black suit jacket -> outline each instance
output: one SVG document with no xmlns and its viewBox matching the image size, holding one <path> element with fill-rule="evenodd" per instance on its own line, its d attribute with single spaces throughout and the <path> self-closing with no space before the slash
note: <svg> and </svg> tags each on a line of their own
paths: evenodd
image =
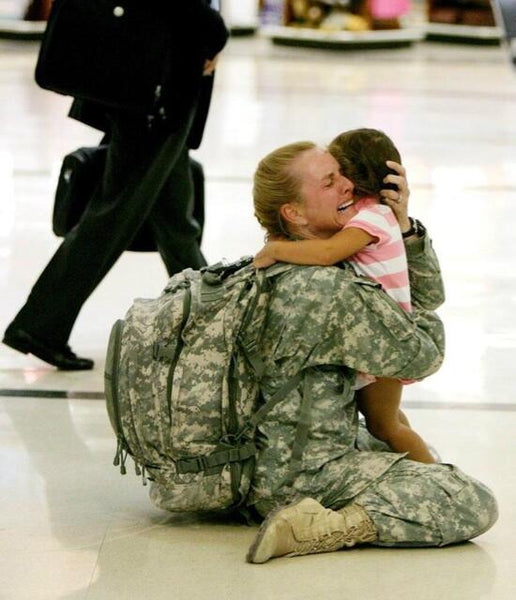
<svg viewBox="0 0 516 600">
<path fill-rule="evenodd" d="M 178 13 L 178 21 L 172 24 L 177 31 L 177 49 L 174 54 L 172 73 L 177 72 L 178 81 L 171 105 L 167 107 L 168 125 L 173 128 L 188 118 L 191 110 L 195 110 L 187 147 L 194 149 L 200 145 L 209 109 L 213 84 L 213 76 L 203 76 L 202 69 L 205 60 L 212 58 L 222 50 L 226 43 L 229 34 L 219 13 L 210 7 L 208 0 L 184 0 Z M 89 100 L 75 99 L 69 113 L 70 117 L 105 132 L 109 130 L 109 117 L 116 118 L 117 110 Z M 146 115 L 135 114 L 134 119 L 146 119 Z"/>
</svg>

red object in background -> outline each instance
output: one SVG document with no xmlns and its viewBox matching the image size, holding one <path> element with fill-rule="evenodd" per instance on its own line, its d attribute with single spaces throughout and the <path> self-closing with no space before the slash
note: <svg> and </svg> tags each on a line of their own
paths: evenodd
<svg viewBox="0 0 516 600">
<path fill-rule="evenodd" d="M 385 20 L 392 19 L 396 19 L 404 15 L 409 12 L 410 6 L 409 0 L 369 0 L 369 10 L 373 19 Z"/>
</svg>

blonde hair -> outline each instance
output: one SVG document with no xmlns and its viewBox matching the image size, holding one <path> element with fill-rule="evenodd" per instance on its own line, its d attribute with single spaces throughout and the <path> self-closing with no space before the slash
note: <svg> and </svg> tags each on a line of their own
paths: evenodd
<svg viewBox="0 0 516 600">
<path fill-rule="evenodd" d="M 259 223 L 267 232 L 267 237 L 277 235 L 289 237 L 291 233 L 283 219 L 280 210 L 282 205 L 294 202 L 301 202 L 301 182 L 291 168 L 293 161 L 302 153 L 317 147 L 315 143 L 307 141 L 303 141 L 286 145 L 271 152 L 260 161 L 254 175 L 253 196 L 255 215 Z"/>
</svg>

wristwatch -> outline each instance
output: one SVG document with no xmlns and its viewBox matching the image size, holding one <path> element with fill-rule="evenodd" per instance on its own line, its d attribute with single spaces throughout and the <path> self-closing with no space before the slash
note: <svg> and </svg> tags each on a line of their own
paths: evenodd
<svg viewBox="0 0 516 600">
<path fill-rule="evenodd" d="M 402 238 L 405 239 L 415 235 L 418 237 L 423 237 L 426 232 L 426 229 L 422 223 L 417 219 L 409 217 L 410 227 L 407 231 L 402 233 Z"/>
</svg>

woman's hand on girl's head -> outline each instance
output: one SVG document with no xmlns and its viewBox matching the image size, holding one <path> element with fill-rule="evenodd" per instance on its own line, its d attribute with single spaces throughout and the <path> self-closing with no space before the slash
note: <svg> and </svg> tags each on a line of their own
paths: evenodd
<svg viewBox="0 0 516 600">
<path fill-rule="evenodd" d="M 409 230 L 411 225 L 408 216 L 408 202 L 410 193 L 406 176 L 406 171 L 402 165 L 393 161 L 386 161 L 387 166 L 396 173 L 391 173 L 384 178 L 384 183 L 396 184 L 398 190 L 385 189 L 380 192 L 382 198 L 385 202 L 393 211 L 399 223 L 401 230 L 405 231 Z"/>
</svg>

